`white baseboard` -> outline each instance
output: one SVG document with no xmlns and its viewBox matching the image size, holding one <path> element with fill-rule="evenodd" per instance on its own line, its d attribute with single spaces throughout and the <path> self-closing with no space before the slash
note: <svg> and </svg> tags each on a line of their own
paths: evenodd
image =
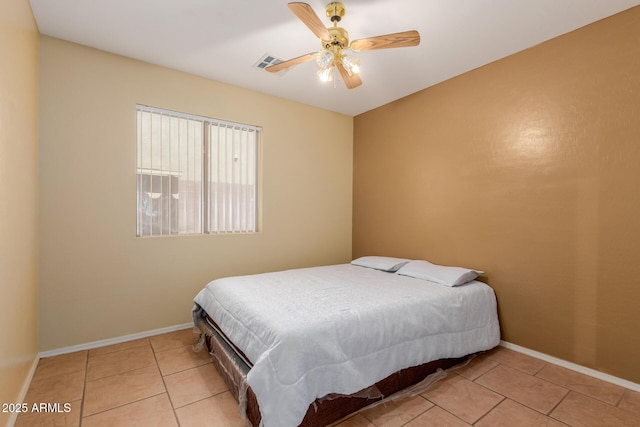
<svg viewBox="0 0 640 427">
<path fill-rule="evenodd" d="M 555 364 L 574 371 L 608 382 L 615 384 L 634 391 L 640 392 L 640 384 L 639 384 L 626 380 L 589 368 L 573 363 L 539 352 L 514 344 L 505 341 L 501 341 L 500 346 Z"/>
<path fill-rule="evenodd" d="M 37 353 L 32 363 L 26 378 L 25 379 L 21 390 L 16 401 L 17 402 L 24 402 L 29 388 L 37 367 L 40 357 Z M 18 412 L 12 411 L 9 416 L 7 427 L 13 427 L 16 421 L 19 414 Z"/>
<path fill-rule="evenodd" d="M 145 338 L 166 333 L 187 329 L 194 326 L 193 323 L 186 323 L 184 324 L 178 325 L 142 332 L 118 337 L 114 338 L 96 341 L 58 349 L 41 352 L 39 354 L 40 358 L 55 356 L 79 351 L 92 349 L 109 345 L 117 344 L 138 339 Z"/>
</svg>

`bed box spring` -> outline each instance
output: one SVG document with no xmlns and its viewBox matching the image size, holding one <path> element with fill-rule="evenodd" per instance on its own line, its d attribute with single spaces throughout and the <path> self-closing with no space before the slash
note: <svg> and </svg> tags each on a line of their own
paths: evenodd
<svg viewBox="0 0 640 427">
<path fill-rule="evenodd" d="M 305 427 L 323 427 L 340 420 L 353 413 L 408 387 L 418 383 L 439 369 L 445 370 L 464 361 L 467 357 L 462 358 L 442 359 L 398 371 L 371 386 L 372 393 L 368 393 L 366 389 L 351 396 L 332 396 L 328 398 L 316 400 L 308 409 L 301 425 Z M 240 403 L 240 409 L 250 425 L 256 427 L 260 426 L 261 416 L 257 400 L 251 388 L 246 385 L 246 376 L 250 367 L 217 330 L 204 317 L 199 320 L 198 325 L 208 349 L 212 356 L 213 364 L 221 375 L 231 392 Z"/>
</svg>

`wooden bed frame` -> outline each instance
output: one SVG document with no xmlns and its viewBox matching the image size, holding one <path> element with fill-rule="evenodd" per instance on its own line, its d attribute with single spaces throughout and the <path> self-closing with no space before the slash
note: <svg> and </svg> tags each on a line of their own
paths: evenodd
<svg viewBox="0 0 640 427">
<path fill-rule="evenodd" d="M 310 405 L 301 424 L 304 427 L 322 427 L 338 421 L 359 410 L 383 399 L 399 391 L 418 383 L 439 369 L 447 369 L 466 360 L 469 356 L 461 358 L 443 359 L 434 361 L 399 371 L 363 390 L 353 395 L 335 395 L 328 398 L 319 399 Z M 232 393 L 239 402 L 249 423 L 254 427 L 258 427 L 261 420 L 260 409 L 256 398 L 251 388 L 246 386 L 246 376 L 250 367 L 219 332 L 211 325 L 207 315 L 198 320 L 198 327 L 201 332 L 214 364 Z"/>
</svg>

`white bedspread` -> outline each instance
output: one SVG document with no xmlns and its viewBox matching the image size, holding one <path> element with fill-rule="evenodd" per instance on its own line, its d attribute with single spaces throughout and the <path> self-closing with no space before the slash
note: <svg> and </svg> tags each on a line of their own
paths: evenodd
<svg viewBox="0 0 640 427">
<path fill-rule="evenodd" d="M 247 375 L 247 382 L 257 397 L 264 427 L 299 426 L 309 406 L 315 399 L 331 393 L 352 394 L 399 370 L 442 358 L 458 357 L 495 347 L 500 339 L 495 296 L 491 287 L 476 281 L 455 288 L 353 265 L 346 264 L 219 279 L 211 282 L 195 297 L 195 313 L 201 306 L 254 365 Z"/>
</svg>

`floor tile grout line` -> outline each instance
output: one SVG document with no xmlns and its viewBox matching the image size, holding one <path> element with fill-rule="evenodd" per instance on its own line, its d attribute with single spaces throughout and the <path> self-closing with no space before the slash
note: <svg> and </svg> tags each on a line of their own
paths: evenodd
<svg viewBox="0 0 640 427">
<path fill-rule="evenodd" d="M 496 365 L 492 367 L 485 372 L 484 372 L 473 380 L 469 380 L 476 384 L 482 386 L 482 384 L 478 383 L 477 380 L 478 380 L 494 370 L 502 364 L 498 362 L 494 360 L 494 361 L 496 364 Z"/>
<path fill-rule="evenodd" d="M 544 361 L 543 360 L 543 364 L 541 366 L 535 373 L 529 375 L 531 375 L 537 377 L 537 376 L 548 364 L 548 362 Z"/>
<path fill-rule="evenodd" d="M 92 382 L 112 377 L 123 374 L 132 372 L 137 370 L 146 368 L 153 365 L 152 363 L 124 371 L 113 374 L 111 374 L 89 380 L 88 377 L 88 371 L 89 358 L 94 360 L 99 357 L 106 356 L 114 355 L 115 353 L 122 352 L 129 350 L 138 349 L 145 346 L 139 346 L 141 347 L 130 348 L 121 350 L 103 355 L 95 356 L 92 358 L 87 357 L 86 380 L 85 382 Z M 112 366 L 112 362 L 107 365 Z M 153 355 L 152 348 L 151 350 Z M 154 359 L 155 361 L 155 354 Z"/>
<path fill-rule="evenodd" d="M 219 396 L 225 393 L 230 393 L 233 398 L 236 399 L 228 388 L 220 392 L 207 396 L 193 401 L 183 405 L 176 408 L 174 408 L 174 411 L 185 408 L 186 407 L 203 401 L 209 399 L 213 397 Z"/>
<path fill-rule="evenodd" d="M 506 400 L 508 399 L 507 397 L 499 393 L 495 392 L 493 393 L 495 393 L 502 397 L 502 398 L 498 403 L 494 405 L 481 416 L 476 420 L 472 423 L 468 423 L 472 425 L 472 426 L 477 424 L 478 422 L 484 418 L 500 405 Z"/>
<path fill-rule="evenodd" d="M 177 348 L 188 346 L 194 347 L 192 344 L 186 344 L 181 346 L 177 346 L 167 349 L 158 352 L 149 338 L 150 344 L 156 364 L 163 382 L 163 385 L 165 389 L 170 402 L 174 418 L 178 426 L 182 425 L 181 424 L 176 410 L 180 408 L 175 408 L 173 401 L 169 392 L 165 381 L 165 377 L 186 371 L 187 369 L 164 375 L 161 370 L 160 365 L 157 358 L 157 354 Z M 188 369 L 192 369 L 199 366 L 203 366 L 204 365 L 199 365 Z M 184 405 L 180 407 L 182 408 L 189 405 Z M 208 398 L 212 396 L 206 397 Z"/>
<path fill-rule="evenodd" d="M 80 405 L 79 423 L 79 427 L 81 427 L 83 423 L 83 417 L 84 409 L 85 397 L 87 382 L 88 371 L 89 357 L 89 351 L 87 351 L 85 363 L 83 386 L 82 395 Z"/>
<path fill-rule="evenodd" d="M 162 353 L 168 351 L 174 350 L 178 348 L 187 347 L 185 346 L 195 347 L 195 344 L 191 344 L 187 343 L 188 344 L 180 343 L 183 345 L 177 345 L 173 347 L 160 350 L 156 350 L 152 343 L 151 345 L 152 349 L 155 355 L 157 353 Z"/>
<path fill-rule="evenodd" d="M 207 362 L 207 363 L 200 365 L 198 365 L 187 368 L 177 371 L 166 374 L 161 374 L 163 378 L 168 377 L 182 373 L 198 367 L 203 366 L 210 363 L 211 362 Z"/>
<path fill-rule="evenodd" d="M 408 424 L 425 413 L 430 409 L 432 409 L 433 406 L 426 409 L 400 425 L 399 427 L 402 427 Z M 355 413 L 360 414 L 368 421 L 375 426 L 378 427 L 373 420 L 369 419 L 364 413 L 366 412 L 367 407 L 361 409 Z M 421 394 L 417 394 L 415 397 L 419 397 L 428 402 L 434 405 L 433 402 L 430 401 Z M 413 397 L 407 397 L 400 400 L 407 399 L 412 399 Z"/>
<path fill-rule="evenodd" d="M 181 348 L 186 347 L 194 347 L 190 344 L 184 344 L 186 345 L 182 345 L 166 349 L 161 350 L 157 350 L 153 349 L 154 353 L 154 354 L 163 353 Z"/>
<path fill-rule="evenodd" d="M 506 347 L 499 346 L 486 352 L 489 353 L 487 359 L 506 366 L 524 373 L 528 375 L 537 375 L 545 366 L 550 365 L 555 365 L 554 363 L 548 362 L 544 360 L 527 354 L 521 353 Z M 514 366 L 510 366 L 510 364 L 501 362 L 499 357 L 490 354 L 493 350 L 500 349 L 499 352 L 513 352 L 517 354 L 517 358 L 519 358 L 522 360 L 534 360 L 540 362 L 541 366 L 533 373 L 523 368 Z"/>
<path fill-rule="evenodd" d="M 103 354 L 101 354 L 93 356 L 88 356 L 88 360 L 89 359 L 93 360 L 101 358 L 105 358 L 109 356 L 113 356 L 118 353 L 121 353 L 129 351 L 133 351 L 137 350 L 146 346 L 147 345 L 143 345 L 135 347 L 131 347 Z M 149 342 L 149 347 L 151 347 L 150 343 Z M 153 351 L 152 347 L 151 350 Z"/>
<path fill-rule="evenodd" d="M 189 367 L 190 368 L 181 369 L 181 370 L 165 374 L 162 373 L 162 371 L 160 371 L 161 375 L 163 378 L 166 377 L 185 372 L 191 369 L 207 365 L 208 364 L 212 364 L 212 362 L 210 361 L 205 363 Z"/>
<path fill-rule="evenodd" d="M 88 358 L 91 359 L 99 357 L 111 355 L 116 353 L 139 348 L 146 346 L 144 345 L 149 345 L 150 347 L 150 343 L 149 339 L 146 339 L 147 343 L 143 344 L 137 346 L 124 348 L 117 350 L 109 351 L 111 352 L 95 355 L 91 355 L 91 351 L 96 350 L 103 348 L 104 347 L 99 347 L 88 350 L 89 352 Z M 122 344 L 112 344 L 115 345 L 121 345 L 125 343 L 120 343 Z"/>
<path fill-rule="evenodd" d="M 551 417 L 551 413 L 553 413 L 558 406 L 563 402 L 572 391 L 571 389 L 567 389 L 567 393 L 565 393 L 562 397 L 551 409 L 546 415 L 545 413 L 546 416 Z"/>
<path fill-rule="evenodd" d="M 451 415 L 457 419 L 468 425 L 472 425 L 460 417 L 448 410 L 438 405 L 431 401 L 429 402 L 431 402 L 435 405 L 433 407 L 428 409 L 425 413 L 431 411 L 435 408 L 437 407 Z"/>
<path fill-rule="evenodd" d="M 34 377 L 29 385 L 29 389 L 27 390 L 30 390 L 32 385 L 34 384 L 38 385 L 38 382 L 45 381 L 49 381 L 55 378 L 62 377 L 64 377 L 84 371 L 86 374 L 86 369 L 77 369 L 77 370 L 66 372 L 51 375 L 45 378 L 36 378 L 35 374 Z"/>
<path fill-rule="evenodd" d="M 206 365 L 207 364 L 213 363 L 211 356 L 209 356 L 208 361 L 199 365 L 192 366 L 190 367 L 173 372 L 165 374 L 164 374 L 160 368 L 160 364 L 157 360 L 157 353 L 154 352 L 154 358 L 155 358 L 161 373 L 162 377 L 168 376 L 180 373 L 197 367 Z M 159 353 L 162 353 L 166 351 L 174 350 L 178 348 L 191 347 L 193 351 L 193 349 L 194 345 L 190 344 L 188 344 L 181 346 L 177 347 L 167 350 L 160 351 Z"/>
<path fill-rule="evenodd" d="M 473 423 L 470 424 L 473 426 L 477 425 L 481 420 L 485 418 L 504 402 L 507 400 L 511 400 L 508 398 L 500 394 L 503 397 L 498 404 L 495 405 Z"/>
<path fill-rule="evenodd" d="M 553 408 L 549 412 L 546 416 L 551 419 L 562 424 L 572 427 L 572 425 L 565 422 L 551 415 L 561 404 L 569 395 L 572 391 L 573 390 L 568 390 L 568 391 Z"/>
<path fill-rule="evenodd" d="M 140 402 L 159 396 L 163 394 L 167 394 L 165 389 L 165 391 L 164 392 L 160 392 L 146 397 L 134 400 L 106 409 L 100 411 L 83 417 L 80 419 L 88 418 L 114 410 L 132 404 Z"/>
<path fill-rule="evenodd" d="M 93 379 L 89 380 L 85 380 L 85 383 L 91 383 L 105 379 L 115 377 L 119 375 L 127 374 L 136 371 L 154 366 L 154 364 L 150 363 L 150 364 L 142 366 L 132 369 L 125 371 L 119 372 L 115 374 L 106 375 L 106 376 Z M 160 373 L 162 372 L 158 369 Z"/>
<path fill-rule="evenodd" d="M 161 378 L 165 392 L 166 393 L 169 400 L 174 418 L 176 422 L 177 426 L 180 426 L 180 422 L 174 406 L 173 401 L 167 387 L 165 380 L 165 376 L 162 374 L 155 350 L 154 349 L 150 342 L 155 363 Z"/>
</svg>

